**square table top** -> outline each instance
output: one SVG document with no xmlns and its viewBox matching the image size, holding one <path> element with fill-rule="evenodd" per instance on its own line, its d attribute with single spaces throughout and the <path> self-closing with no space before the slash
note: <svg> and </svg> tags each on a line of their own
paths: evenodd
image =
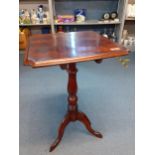
<svg viewBox="0 0 155 155">
<path fill-rule="evenodd" d="M 121 56 L 126 55 L 128 54 L 128 50 L 122 46 L 102 36 L 95 32 L 91 31 L 84 31 L 80 32 L 59 33 L 53 34 L 39 34 L 30 36 L 29 39 L 25 56 L 24 60 L 25 64 L 29 64 L 33 67 L 41 67 L 54 65 L 58 65 L 72 63 L 82 62 L 86 61 L 102 59 Z"/>
</svg>

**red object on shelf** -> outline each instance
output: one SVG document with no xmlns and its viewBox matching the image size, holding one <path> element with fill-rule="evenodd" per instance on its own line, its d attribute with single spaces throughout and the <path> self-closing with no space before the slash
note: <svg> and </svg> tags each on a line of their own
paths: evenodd
<svg viewBox="0 0 155 155">
<path fill-rule="evenodd" d="M 75 19 L 74 15 L 58 15 L 57 18 L 57 22 L 60 23 L 71 23 L 75 21 Z"/>
<path fill-rule="evenodd" d="M 64 33 L 63 28 L 62 26 L 59 26 L 57 32 L 58 33 L 62 33 L 63 31 Z"/>
</svg>

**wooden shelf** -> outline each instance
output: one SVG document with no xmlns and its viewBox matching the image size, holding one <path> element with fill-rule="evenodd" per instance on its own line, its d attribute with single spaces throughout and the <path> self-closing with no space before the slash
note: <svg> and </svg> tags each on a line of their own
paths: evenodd
<svg viewBox="0 0 155 155">
<path fill-rule="evenodd" d="M 128 17 L 124 20 L 131 21 L 135 21 L 135 18 L 133 17 Z"/>
<path fill-rule="evenodd" d="M 48 23 L 50 24 L 19 24 L 20 27 L 25 26 L 50 26 L 52 24 Z"/>
<path fill-rule="evenodd" d="M 88 20 L 84 22 L 80 22 L 79 24 L 79 22 L 65 23 L 54 23 L 54 25 L 104 25 L 115 24 L 119 24 L 122 22 L 116 22 L 112 21 L 108 22 L 103 22 L 96 20 Z"/>
</svg>

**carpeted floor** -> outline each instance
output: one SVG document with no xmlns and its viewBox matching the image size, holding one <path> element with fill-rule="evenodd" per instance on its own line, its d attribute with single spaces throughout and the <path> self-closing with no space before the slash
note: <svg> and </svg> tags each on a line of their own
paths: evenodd
<svg viewBox="0 0 155 155">
<path fill-rule="evenodd" d="M 60 145 L 51 153 L 48 152 L 50 144 L 53 142 L 57 134 L 57 129 L 67 109 L 67 94 L 66 90 L 67 80 L 67 74 L 58 67 L 50 67 L 34 69 L 28 66 L 23 66 L 22 61 L 24 55 L 20 54 L 20 129 L 20 155 L 95 155 L 134 155 L 134 100 L 135 96 L 134 87 L 134 52 L 128 56 L 131 60 L 128 69 L 125 69 L 115 58 L 104 60 L 101 64 L 97 64 L 94 62 L 87 62 L 78 64 L 78 85 L 79 83 L 78 97 L 79 109 L 86 113 L 92 123 L 93 128 L 104 134 L 104 139 L 99 139 L 91 136 L 80 122 L 71 123 L 66 129 L 63 139 Z"/>
</svg>

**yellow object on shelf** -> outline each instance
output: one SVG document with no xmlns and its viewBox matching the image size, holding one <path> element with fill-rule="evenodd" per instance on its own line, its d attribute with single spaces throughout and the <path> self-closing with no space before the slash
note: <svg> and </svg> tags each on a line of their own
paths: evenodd
<svg viewBox="0 0 155 155">
<path fill-rule="evenodd" d="M 30 30 L 27 28 L 22 29 L 24 30 L 19 29 L 19 49 L 22 50 L 26 48 L 27 44 L 28 38 L 30 35 Z"/>
</svg>

